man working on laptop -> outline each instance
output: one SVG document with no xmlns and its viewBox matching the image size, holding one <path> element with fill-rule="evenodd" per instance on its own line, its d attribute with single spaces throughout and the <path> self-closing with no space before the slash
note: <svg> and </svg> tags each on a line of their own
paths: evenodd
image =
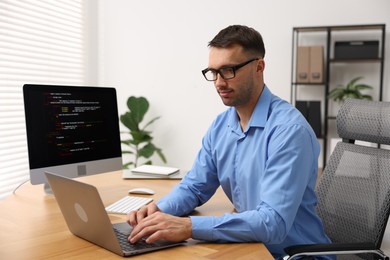
<svg viewBox="0 0 390 260">
<path fill-rule="evenodd" d="M 202 72 L 207 81 L 212 81 L 223 103 L 230 107 L 215 119 L 203 139 L 201 148 L 192 168 L 178 186 L 169 194 L 157 203 L 150 204 L 137 211 L 128 213 L 128 221 L 134 228 L 129 238 L 130 243 L 134 243 L 143 237 L 148 237 L 146 241 L 150 243 L 159 239 L 178 241 L 190 238 L 201 240 L 220 242 L 263 242 L 276 259 L 285 255 L 283 248 L 296 244 L 329 243 L 330 241 L 324 232 L 321 221 L 315 211 L 316 197 L 314 190 L 318 169 L 317 162 L 320 148 L 314 132 L 298 110 L 271 93 L 263 78 L 265 49 L 261 35 L 253 29 L 245 26 L 234 25 L 226 28 L 219 32 L 209 44 L 210 49 L 208 67 Z M 237 213 L 220 216 L 194 216 L 186 217 L 192 210 L 208 201 L 220 185 L 235 207 Z"/>
</svg>

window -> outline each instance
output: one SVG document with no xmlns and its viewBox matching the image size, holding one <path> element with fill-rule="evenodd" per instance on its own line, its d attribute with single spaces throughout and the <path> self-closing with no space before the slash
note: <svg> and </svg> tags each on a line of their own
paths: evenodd
<svg viewBox="0 0 390 260">
<path fill-rule="evenodd" d="M 29 179 L 28 157 L 24 117 L 24 112 L 22 86 L 27 83 L 38 84 L 86 85 L 88 72 L 87 33 L 86 6 L 83 0 L 58 0 L 54 1 L 34 0 L 0 0 L 0 200 L 6 197 L 20 184 Z"/>
</svg>

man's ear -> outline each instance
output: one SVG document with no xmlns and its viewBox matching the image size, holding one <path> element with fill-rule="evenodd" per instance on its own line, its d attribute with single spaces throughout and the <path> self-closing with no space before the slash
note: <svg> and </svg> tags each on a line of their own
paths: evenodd
<svg viewBox="0 0 390 260">
<path fill-rule="evenodd" d="M 257 65 L 257 72 L 263 72 L 265 68 L 265 64 L 264 59 L 259 59 Z"/>
</svg>

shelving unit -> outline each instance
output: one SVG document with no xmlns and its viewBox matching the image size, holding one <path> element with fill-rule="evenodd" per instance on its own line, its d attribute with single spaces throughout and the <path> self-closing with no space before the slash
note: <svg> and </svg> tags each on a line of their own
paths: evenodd
<svg viewBox="0 0 390 260">
<path fill-rule="evenodd" d="M 372 95 L 375 100 L 382 101 L 383 89 L 384 57 L 385 49 L 385 35 L 386 31 L 385 24 L 369 24 L 365 25 L 320 26 L 316 27 L 294 27 L 292 38 L 292 63 L 291 86 L 291 104 L 296 105 L 296 102 L 302 100 L 315 100 L 321 102 L 321 133 L 318 137 L 322 142 L 323 168 L 325 165 L 328 157 L 329 143 L 331 136 L 336 137 L 335 122 L 337 111 L 337 104 L 333 101 L 327 98 L 329 91 L 339 84 L 343 84 L 355 77 L 357 72 L 359 76 L 368 77 L 377 82 L 371 84 L 374 88 Z M 324 60 L 323 82 L 317 83 L 299 83 L 296 76 L 297 72 L 297 54 L 298 46 L 319 46 L 323 46 L 324 54 Z M 377 58 L 351 59 L 335 59 L 335 48 L 334 46 L 336 41 L 357 41 L 360 40 L 374 40 L 379 41 L 379 53 Z M 363 78 L 361 83 L 366 83 Z M 349 77 L 348 81 L 344 78 Z M 338 81 L 343 80 L 343 82 Z"/>
</svg>

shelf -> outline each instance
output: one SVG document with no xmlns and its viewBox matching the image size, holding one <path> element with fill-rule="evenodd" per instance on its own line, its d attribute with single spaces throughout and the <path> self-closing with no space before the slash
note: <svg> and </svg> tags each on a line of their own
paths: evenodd
<svg viewBox="0 0 390 260">
<path fill-rule="evenodd" d="M 294 27 L 295 31 L 300 32 L 326 32 L 328 29 L 328 27 L 296 27 L 295 29 Z"/>
<path fill-rule="evenodd" d="M 384 28 L 384 24 L 373 24 L 371 25 L 354 25 L 336 26 L 331 26 L 330 29 L 334 31 L 340 31 L 357 30 L 381 30 Z"/>
<path fill-rule="evenodd" d="M 332 63 L 367 63 L 380 62 L 383 60 L 380 58 L 372 58 L 368 59 L 330 59 L 329 62 Z"/>
<path fill-rule="evenodd" d="M 323 167 L 325 167 L 328 157 L 328 147 L 334 132 L 337 108 L 332 106 L 327 96 L 331 87 L 330 85 L 333 81 L 334 77 L 342 75 L 349 76 L 344 73 L 352 73 L 351 70 L 355 72 L 373 73 L 375 78 L 378 74 L 379 84 L 374 87 L 377 88 L 378 97 L 374 97 L 375 100 L 382 100 L 383 85 L 385 42 L 386 28 L 386 24 L 360 24 L 356 25 L 317 26 L 307 27 L 293 27 L 292 55 L 291 86 L 291 104 L 296 105 L 303 93 L 306 99 L 316 100 L 321 99 L 321 131 L 323 143 L 322 147 L 323 161 Z M 302 46 L 309 46 L 313 38 L 313 46 L 320 45 L 324 47 L 324 59 L 323 82 L 319 83 L 302 83 L 296 82 L 297 78 L 297 62 L 298 48 L 304 39 Z M 367 35 L 372 36 L 374 33 L 379 42 L 379 46 L 378 55 L 372 55 L 376 58 L 358 58 L 346 59 L 334 58 L 335 46 L 336 40 L 343 36 L 343 40 L 356 40 L 356 35 L 362 35 L 362 39 Z M 366 71 L 366 65 L 376 67 Z M 318 123 L 313 121 L 313 123 L 318 129 Z M 305 86 L 312 86 L 312 89 Z M 359 63 L 359 67 L 354 65 Z M 350 34 L 355 37 L 349 37 Z M 321 39 L 321 43 L 317 42 Z M 336 70 L 338 74 L 334 74 Z M 300 63 L 301 66 L 305 63 Z"/>
<path fill-rule="evenodd" d="M 311 86 L 309 85 L 318 86 L 322 86 L 327 83 L 324 82 L 320 83 L 307 83 L 301 82 L 303 83 L 296 82 L 290 83 L 293 85 L 300 85 Z"/>
<path fill-rule="evenodd" d="M 384 26 L 384 24 L 374 24 L 370 25 L 351 25 L 331 26 L 320 26 L 300 27 L 296 27 L 293 29 L 297 32 L 325 32 L 329 30 L 330 31 L 339 31 L 358 30 L 382 30 Z"/>
</svg>

